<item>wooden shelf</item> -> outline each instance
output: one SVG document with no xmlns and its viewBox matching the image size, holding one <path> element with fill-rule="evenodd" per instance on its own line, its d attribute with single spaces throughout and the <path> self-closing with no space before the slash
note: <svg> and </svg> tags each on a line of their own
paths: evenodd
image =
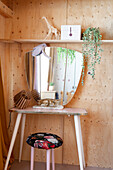
<svg viewBox="0 0 113 170">
<path fill-rule="evenodd" d="M 113 43 L 113 40 L 102 40 L 102 43 Z"/>
<path fill-rule="evenodd" d="M 14 39 L 13 41 L 21 43 L 43 43 L 58 44 L 82 44 L 83 42 L 83 40 L 43 40 L 29 39 Z M 113 40 L 102 40 L 102 43 L 113 43 Z"/>
<path fill-rule="evenodd" d="M 11 39 L 13 40 L 9 39 L 0 39 L 0 42 L 3 43 L 40 43 L 55 44 L 82 44 L 83 42 L 83 40 L 71 40 L 73 41 L 69 40 L 44 40 L 30 39 Z M 113 40 L 102 40 L 102 44 L 112 44 L 113 42 Z"/>
<path fill-rule="evenodd" d="M 79 43 L 83 43 L 83 40 L 43 40 L 29 39 L 14 39 L 15 42 L 26 43 L 45 43 L 58 44 L 63 44 L 67 43 L 71 44 L 74 43 L 78 44 Z"/>
<path fill-rule="evenodd" d="M 10 39 L 0 39 L 0 43 L 15 43 L 15 41 Z"/>
<path fill-rule="evenodd" d="M 13 16 L 13 11 L 5 5 L 5 4 L 0 1 L 0 14 L 5 17 L 8 18 L 12 18 Z"/>
</svg>

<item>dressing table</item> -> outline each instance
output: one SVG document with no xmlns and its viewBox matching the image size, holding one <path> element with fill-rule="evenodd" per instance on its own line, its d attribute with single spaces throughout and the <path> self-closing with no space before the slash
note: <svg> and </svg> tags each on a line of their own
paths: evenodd
<svg viewBox="0 0 113 170">
<path fill-rule="evenodd" d="M 83 170 L 85 167 L 85 162 L 83 146 L 82 137 L 81 127 L 80 118 L 81 115 L 87 115 L 87 111 L 85 109 L 73 108 L 54 109 L 41 109 L 33 108 L 19 109 L 13 108 L 8 111 L 17 113 L 17 116 L 13 133 L 10 145 L 6 162 L 4 170 L 7 170 L 8 165 L 13 148 L 17 134 L 18 129 L 20 124 L 21 119 L 22 119 L 21 132 L 20 147 L 19 160 L 20 163 L 21 159 L 23 143 L 24 131 L 25 126 L 26 116 L 29 114 L 48 114 L 55 115 L 55 114 L 64 116 L 66 115 L 70 116 L 74 116 L 74 120 L 76 135 L 77 144 L 79 159 L 80 166 L 80 170 Z"/>
</svg>

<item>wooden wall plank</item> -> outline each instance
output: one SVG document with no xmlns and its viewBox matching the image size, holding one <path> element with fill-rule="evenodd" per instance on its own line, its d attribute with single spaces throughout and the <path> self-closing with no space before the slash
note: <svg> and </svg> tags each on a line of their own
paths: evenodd
<svg viewBox="0 0 113 170">
<path fill-rule="evenodd" d="M 15 13 L 13 23 L 12 35 L 11 37 L 16 39 L 21 38 L 43 39 L 46 37 L 46 33 L 48 32 L 48 29 L 46 24 L 44 20 L 41 19 L 43 18 L 41 17 L 46 16 L 49 22 L 60 30 L 60 28 L 61 24 L 65 24 L 66 20 L 66 0 L 64 0 L 60 1 L 60 7 L 59 5 L 59 1 L 46 0 L 41 0 L 37 1 L 33 0 L 27 0 L 23 1 L 25 2 L 24 4 L 22 0 L 19 0 L 19 3 L 17 0 L 14 4 L 14 9 Z"/>
<path fill-rule="evenodd" d="M 68 1 L 68 6 L 66 0 L 61 0 L 60 2 L 55 0 L 53 1 L 49 0 L 45 1 L 44 0 L 36 1 L 34 0 L 30 1 L 24 1 L 24 4 L 22 0 L 18 1 L 18 0 L 14 2 L 14 9 L 15 13 L 13 23 L 12 38 L 27 38 L 42 39 L 45 37 L 46 33 L 48 30 L 44 20 L 41 19 L 43 15 L 47 17 L 50 23 L 55 26 L 60 30 L 61 25 L 66 24 L 80 24 L 82 27 L 82 33 L 86 28 L 91 27 L 99 27 L 103 36 L 103 39 L 113 39 L 113 33 L 112 28 L 113 24 L 112 20 L 113 14 L 112 10 L 113 2 L 112 0 L 103 1 L 89 0 L 91 1 L 83 0 L 85 1 L 79 0 L 80 1 L 74 0 L 75 1 L 72 0 Z M 106 9 L 106 13 L 105 11 L 104 9 Z"/>
<path fill-rule="evenodd" d="M 88 165 L 93 166 L 107 167 L 112 164 L 111 160 L 111 156 L 109 153 L 109 151 L 112 145 L 112 141 L 111 143 L 112 137 L 111 128 L 110 127 L 113 119 L 112 116 L 112 69 L 108 69 L 113 67 L 113 60 L 112 55 L 113 57 L 113 52 L 112 50 L 113 46 L 106 45 L 106 47 L 104 44 L 103 50 L 104 48 L 104 52 L 102 55 L 101 64 L 96 67 L 96 72 L 95 81 L 94 79 L 93 81 L 91 77 L 86 75 L 85 82 L 84 86 L 79 87 L 79 89 L 70 103 L 67 107 L 85 107 L 88 112 L 88 118 L 82 117 L 81 122 L 82 122 L 83 138 L 85 142 L 84 144 L 85 148 L 86 161 Z M 106 162 L 105 164 L 103 163 Z"/>
<path fill-rule="evenodd" d="M 8 71 L 9 67 L 6 66 L 9 66 L 5 63 L 8 63 L 8 58 L 7 60 L 5 53 L 6 55 L 5 49 L 6 51 L 6 45 L 4 43 L 0 43 L 0 57 L 1 63 L 2 73 L 3 85 L 4 91 L 5 105 L 5 109 L 8 114 L 8 100 L 10 103 L 10 99 L 11 98 L 7 99 L 8 91 L 7 89 L 9 83 L 10 84 L 8 80 L 9 80 L 8 78 L 8 74 L 6 74 L 10 71 Z M 4 18 L 1 14 L 0 16 L 0 28 L 1 26 L 0 35 L 0 39 L 4 39 L 5 37 L 5 20 L 6 22 L 5 16 Z M 8 119 L 9 120 L 7 116 L 6 117 L 8 123 Z"/>
<path fill-rule="evenodd" d="M 113 163 L 112 159 L 113 155 L 113 143 L 112 145 L 113 135 L 112 131 L 113 127 L 113 115 L 112 117 L 113 107 L 112 103 L 113 101 L 113 79 L 112 75 L 113 69 L 113 44 L 103 44 L 102 47 L 104 51 L 102 54 L 101 64 L 96 66 L 96 75 L 94 80 L 86 73 L 85 79 L 84 86 L 80 84 L 75 95 L 67 107 L 79 107 L 85 108 L 88 112 L 88 116 L 81 118 L 84 145 L 86 161 L 87 165 L 90 166 L 110 167 L 113 168 Z M 11 25 L 9 31 L 4 35 L 8 38 L 17 39 L 21 38 L 30 39 L 42 39 L 45 37 L 48 30 L 46 25 L 42 19 L 41 21 L 42 16 L 45 15 L 51 23 L 59 29 L 61 25 L 66 24 L 80 24 L 82 27 L 82 32 L 90 26 L 96 27 L 100 27 L 100 31 L 103 35 L 103 39 L 113 39 L 113 28 L 112 30 L 113 22 L 113 0 L 102 1 L 104 0 L 83 0 L 85 1 L 79 0 L 72 0 L 68 1 L 64 0 L 58 1 L 60 0 L 46 0 L 48 1 L 42 0 L 38 1 L 34 0 L 24 0 L 26 1 L 18 0 L 14 0 L 14 12 L 15 14 L 11 24 L 11 21 L 10 21 L 6 22 L 6 29 L 9 22 Z M 78 164 L 78 157 L 77 152 L 76 141 L 74 135 L 74 130 L 73 117 L 67 117 L 63 118 L 58 116 L 53 117 L 45 116 L 39 115 L 41 116 L 28 116 L 26 123 L 26 129 L 24 141 L 24 152 L 22 156 L 22 160 L 29 160 L 28 154 L 30 151 L 27 146 L 25 142 L 26 138 L 29 134 L 38 130 L 43 131 L 49 131 L 54 132 L 60 135 L 64 140 L 63 148 L 57 151 L 56 156 L 56 163 L 61 163 L 62 162 L 66 164 Z M 11 68 L 11 80 L 13 83 L 13 91 L 11 96 L 15 94 L 22 89 L 27 88 L 26 83 L 24 72 L 24 56 L 25 52 L 31 50 L 37 44 L 24 44 L 20 46 L 19 44 L 13 45 L 13 44 L 8 47 L 6 52 L 10 59 L 8 67 Z M 45 152 L 37 151 L 35 157 L 35 161 L 45 161 Z M 19 139 L 20 131 L 19 131 L 16 142 L 14 152 L 15 158 L 18 158 L 19 143 Z M 82 50 L 81 44 L 77 45 L 71 44 L 69 45 L 61 45 L 63 46 L 80 51 Z M 12 132 L 16 115 L 13 113 L 11 126 L 9 130 L 10 138 L 12 133 Z M 7 98 L 8 106 L 11 106 L 12 104 L 11 98 Z M 12 88 L 12 84 L 8 83 L 9 89 Z M 61 159 L 61 155 L 63 156 Z"/>
<path fill-rule="evenodd" d="M 82 33 L 86 28 L 91 27 L 99 27 L 103 37 L 103 39 L 113 39 L 113 29 L 112 31 L 113 24 L 113 20 L 112 22 L 113 16 L 113 11 L 112 9 L 113 5 L 113 1 L 111 0 L 104 1 L 102 0 L 98 1 L 98 0 L 79 0 L 71 0 L 69 1 L 68 2 L 68 13 L 67 24 L 73 24 L 77 25 L 77 24 L 82 26 Z"/>
</svg>

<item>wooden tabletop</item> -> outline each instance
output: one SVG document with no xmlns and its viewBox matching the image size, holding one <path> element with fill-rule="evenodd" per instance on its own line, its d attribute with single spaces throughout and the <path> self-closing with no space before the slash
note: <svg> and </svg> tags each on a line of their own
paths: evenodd
<svg viewBox="0 0 113 170">
<path fill-rule="evenodd" d="M 87 111 L 85 109 L 79 108 L 70 108 L 56 109 L 39 108 L 34 108 L 30 107 L 30 108 L 23 109 L 19 109 L 15 108 L 9 109 L 10 112 L 14 112 L 26 114 L 50 114 L 65 115 L 87 115 Z"/>
</svg>

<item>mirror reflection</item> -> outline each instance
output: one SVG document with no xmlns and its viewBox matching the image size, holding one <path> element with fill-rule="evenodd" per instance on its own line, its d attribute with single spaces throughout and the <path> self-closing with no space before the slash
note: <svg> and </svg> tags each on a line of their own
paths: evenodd
<svg viewBox="0 0 113 170">
<path fill-rule="evenodd" d="M 27 80 L 29 87 L 32 92 L 33 96 L 40 106 L 45 104 L 45 103 L 41 101 L 45 101 L 47 100 L 49 106 L 65 105 L 66 104 L 70 101 L 74 94 L 78 86 L 80 79 L 82 70 L 82 66 L 83 60 L 82 53 L 72 50 L 64 48 L 58 47 L 44 47 L 44 52 L 40 54 L 37 56 L 32 56 L 32 51 L 26 53 L 25 56 L 25 68 Z"/>
</svg>

